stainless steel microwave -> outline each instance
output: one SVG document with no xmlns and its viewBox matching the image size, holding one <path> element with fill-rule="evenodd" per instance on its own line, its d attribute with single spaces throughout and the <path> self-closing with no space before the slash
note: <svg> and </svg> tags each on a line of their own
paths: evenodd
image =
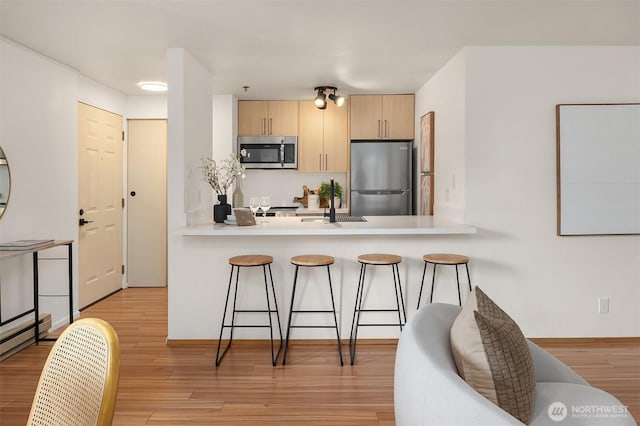
<svg viewBox="0 0 640 426">
<path fill-rule="evenodd" d="M 238 137 L 238 153 L 245 149 L 246 155 L 240 158 L 241 163 L 247 168 L 260 169 L 297 169 L 297 158 L 298 154 L 297 143 L 297 136 L 262 136 L 258 137 Z"/>
</svg>

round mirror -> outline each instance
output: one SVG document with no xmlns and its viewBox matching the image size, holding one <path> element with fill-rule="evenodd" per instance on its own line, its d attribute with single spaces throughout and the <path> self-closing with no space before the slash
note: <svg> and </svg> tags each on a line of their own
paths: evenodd
<svg viewBox="0 0 640 426">
<path fill-rule="evenodd" d="M 11 185 L 11 181 L 9 167 L 5 154 L 0 146 L 0 218 L 2 217 L 7 207 L 10 193 Z"/>
</svg>

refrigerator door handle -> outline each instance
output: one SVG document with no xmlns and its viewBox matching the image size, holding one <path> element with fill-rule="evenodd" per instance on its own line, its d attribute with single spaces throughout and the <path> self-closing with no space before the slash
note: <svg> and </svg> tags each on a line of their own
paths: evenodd
<svg viewBox="0 0 640 426">
<path fill-rule="evenodd" d="M 398 194 L 400 195 L 404 195 L 410 191 L 408 190 L 354 190 L 354 192 L 356 192 L 362 195 L 389 195 L 393 194 L 394 195 Z"/>
</svg>

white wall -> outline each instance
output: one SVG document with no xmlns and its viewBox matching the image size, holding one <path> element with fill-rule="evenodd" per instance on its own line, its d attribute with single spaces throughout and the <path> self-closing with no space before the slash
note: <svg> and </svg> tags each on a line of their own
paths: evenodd
<svg viewBox="0 0 640 426">
<path fill-rule="evenodd" d="M 168 93 L 168 147 L 168 183 L 169 227 L 182 225 L 203 220 L 206 209 L 211 209 L 212 201 L 211 192 L 203 181 L 201 171 L 201 156 L 211 156 L 213 123 L 212 122 L 213 107 L 211 74 L 183 48 L 170 48 L 167 52 L 167 66 L 168 86 L 171 88 Z M 179 190 L 176 185 L 182 185 Z"/>
<path fill-rule="evenodd" d="M 227 158 L 231 154 L 236 152 L 237 128 L 237 99 L 231 95 L 215 95 L 213 98 L 213 110 L 212 149 L 213 159 L 219 161 Z"/>
<path fill-rule="evenodd" d="M 190 310 L 198 303 L 188 303 L 192 298 L 197 302 L 200 294 L 183 294 L 182 284 L 189 275 L 198 271 L 185 270 L 183 266 L 185 262 L 182 237 L 175 231 L 188 224 L 212 219 L 212 194 L 207 184 L 203 182 L 200 168 L 202 156 L 212 156 L 213 104 L 211 85 L 211 77 L 206 68 L 196 61 L 185 49 L 173 48 L 167 51 L 167 71 L 169 91 L 168 96 L 167 196 L 169 304 L 168 302 L 169 334 L 175 326 L 173 318 L 185 315 L 190 316 Z M 177 301 L 187 299 L 186 312 Z"/>
<path fill-rule="evenodd" d="M 161 95 L 127 96 L 125 100 L 125 115 L 127 119 L 167 119 L 167 96 L 163 94 Z"/>
<path fill-rule="evenodd" d="M 302 197 L 303 193 L 303 185 L 307 185 L 311 189 L 318 188 L 322 182 L 329 182 L 332 176 L 342 187 L 345 192 L 346 190 L 346 173 L 303 173 L 293 170 L 272 170 L 250 169 L 245 172 L 246 177 L 242 183 L 242 189 L 245 199 L 245 204 L 248 205 L 248 198 L 254 196 L 269 196 L 273 205 L 288 203 L 292 203 L 294 197 Z M 344 191 L 342 197 L 343 203 L 346 202 L 347 195 Z"/>
<path fill-rule="evenodd" d="M 420 117 L 433 110 L 435 104 L 434 99 L 438 100 L 434 118 L 434 138 L 436 142 L 434 146 L 434 183 L 436 190 L 434 194 L 434 215 L 443 215 L 462 222 L 465 208 L 465 127 L 466 105 L 466 55 L 458 54 L 451 59 L 429 82 L 416 92 L 416 143 L 419 149 L 420 131 Z M 420 205 L 420 199 L 416 205 Z"/>
<path fill-rule="evenodd" d="M 76 121 L 79 87 L 77 74 L 72 70 L 0 37 L 0 142 L 9 162 L 12 180 L 11 202 L 0 222 L 0 241 L 23 239 L 64 239 L 77 240 L 77 128 Z M 2 320 L 32 307 L 32 276 L 30 255 L 0 262 L 0 284 L 2 288 Z M 66 294 L 66 252 L 54 252 L 54 257 L 64 256 L 64 260 L 41 260 L 41 294 L 53 294 L 61 287 Z M 41 312 L 54 311 L 53 320 L 61 319 L 56 313 L 64 314 L 67 298 L 43 297 L 41 301 Z M 50 270 L 63 272 L 52 277 Z"/>
<path fill-rule="evenodd" d="M 640 236 L 556 237 L 556 160 L 555 105 L 559 103 L 617 102 L 640 102 L 640 47 L 479 47 L 465 49 L 417 93 L 417 117 L 431 110 L 436 112 L 436 213 L 447 215 L 437 204 L 452 183 L 447 177 L 456 175 L 456 189 L 463 183 L 464 221 L 479 228 L 477 237 L 459 246 L 458 251 L 472 256 L 472 281 L 482 287 L 520 323 L 528 337 L 640 336 Z M 464 64 L 465 82 L 465 113 L 451 120 L 446 119 L 451 100 L 449 93 L 458 93 L 460 81 L 460 64 Z M 463 153 L 465 166 L 464 182 L 459 179 L 459 171 L 450 158 Z M 611 313 L 603 314 L 597 312 L 598 297 L 609 297 Z M 465 129 L 463 150 L 456 144 L 450 148 L 449 141 L 459 141 L 460 129 Z"/>
</svg>

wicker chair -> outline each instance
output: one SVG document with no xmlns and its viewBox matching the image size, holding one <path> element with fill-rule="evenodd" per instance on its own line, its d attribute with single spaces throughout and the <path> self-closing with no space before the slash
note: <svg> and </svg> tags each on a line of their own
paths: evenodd
<svg viewBox="0 0 640 426">
<path fill-rule="evenodd" d="M 85 318 L 72 323 L 61 335 L 52 348 L 42 372 L 34 398 L 27 425 L 111 425 L 117 395 L 120 365 L 120 356 L 118 336 L 110 325 L 104 321 L 96 318 Z"/>
</svg>

